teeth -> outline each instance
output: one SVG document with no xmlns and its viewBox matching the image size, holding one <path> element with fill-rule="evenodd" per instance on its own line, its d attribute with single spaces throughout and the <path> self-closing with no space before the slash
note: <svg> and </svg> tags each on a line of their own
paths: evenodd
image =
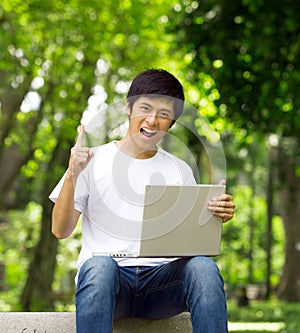
<svg viewBox="0 0 300 333">
<path fill-rule="evenodd" d="M 151 134 L 155 134 L 156 132 L 156 131 L 148 129 L 149 128 L 141 128 L 146 132 Z"/>
</svg>

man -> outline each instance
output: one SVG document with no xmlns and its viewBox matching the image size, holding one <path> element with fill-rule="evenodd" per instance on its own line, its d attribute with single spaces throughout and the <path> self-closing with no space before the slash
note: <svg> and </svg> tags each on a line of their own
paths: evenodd
<svg viewBox="0 0 300 333">
<path fill-rule="evenodd" d="M 187 310 L 191 313 L 193 332 L 227 332 L 227 319 L 226 302 L 222 279 L 215 263 L 209 258 L 201 256 L 186 258 L 114 258 L 103 256 L 92 256 L 93 252 L 135 252 L 139 242 L 138 238 L 140 227 L 143 192 L 146 184 L 191 185 L 196 183 L 190 168 L 185 162 L 157 147 L 157 144 L 181 114 L 183 108 L 184 96 L 182 85 L 173 75 L 164 70 L 152 69 L 140 73 L 133 81 L 128 93 L 126 106 L 129 117 L 129 125 L 126 135 L 119 141 L 115 141 L 92 149 L 81 147 L 85 128 L 82 126 L 75 145 L 72 149 L 69 166 L 64 176 L 50 196 L 55 203 L 53 211 L 52 232 L 58 239 L 70 236 L 82 214 L 82 247 L 78 260 L 76 303 L 76 324 L 78 333 L 111 332 L 113 320 L 130 316 L 157 319 L 169 317 Z M 209 203 L 207 208 L 226 222 L 232 218 L 234 211 L 234 204 L 230 195 L 225 194 Z"/>
</svg>

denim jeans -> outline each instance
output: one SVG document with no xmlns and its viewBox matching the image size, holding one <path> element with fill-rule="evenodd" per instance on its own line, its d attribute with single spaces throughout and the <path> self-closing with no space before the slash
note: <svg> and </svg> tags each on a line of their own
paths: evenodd
<svg viewBox="0 0 300 333">
<path fill-rule="evenodd" d="M 119 267 L 115 261 L 109 257 L 96 256 L 86 261 L 80 270 L 78 278 L 76 297 L 76 317 L 77 333 L 112 333 L 113 319 L 119 319 L 132 316 L 151 319 L 161 319 L 173 316 L 187 310 L 190 312 L 193 330 L 196 333 L 223 333 L 228 332 L 227 325 L 227 317 L 226 300 L 223 281 L 216 264 L 209 258 L 200 256 L 189 258 L 182 258 L 167 264 L 153 267 L 144 266 L 140 267 Z"/>
</svg>

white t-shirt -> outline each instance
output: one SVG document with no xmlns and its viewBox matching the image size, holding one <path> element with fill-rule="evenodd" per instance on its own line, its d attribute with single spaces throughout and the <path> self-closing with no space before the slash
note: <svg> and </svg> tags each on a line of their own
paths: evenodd
<svg viewBox="0 0 300 333">
<path fill-rule="evenodd" d="M 92 148 L 94 155 L 88 165 L 79 176 L 76 184 L 74 201 L 76 210 L 82 212 L 82 246 L 77 263 L 78 271 L 87 259 L 91 258 L 93 252 L 137 252 L 140 236 L 145 185 L 149 184 L 170 185 L 192 185 L 196 184 L 191 168 L 183 161 L 160 148 L 153 157 L 146 159 L 135 159 L 122 153 L 117 147 L 115 141 L 98 147 Z M 119 265 L 126 266 L 151 266 L 169 262 L 173 258 L 115 258 Z M 64 176 L 48 197 L 55 202 L 61 189 L 64 180 Z"/>
</svg>

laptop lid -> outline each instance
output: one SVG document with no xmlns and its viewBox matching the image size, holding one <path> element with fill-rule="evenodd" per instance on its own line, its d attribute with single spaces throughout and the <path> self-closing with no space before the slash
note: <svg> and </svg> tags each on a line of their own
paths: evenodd
<svg viewBox="0 0 300 333">
<path fill-rule="evenodd" d="M 146 187 L 142 225 L 140 249 L 138 257 L 174 257 L 201 255 L 214 256 L 220 254 L 220 245 L 222 229 L 222 221 L 220 217 L 216 217 L 207 209 L 208 201 L 225 193 L 225 186 L 221 185 L 204 185 L 182 186 L 148 185 Z"/>
</svg>

